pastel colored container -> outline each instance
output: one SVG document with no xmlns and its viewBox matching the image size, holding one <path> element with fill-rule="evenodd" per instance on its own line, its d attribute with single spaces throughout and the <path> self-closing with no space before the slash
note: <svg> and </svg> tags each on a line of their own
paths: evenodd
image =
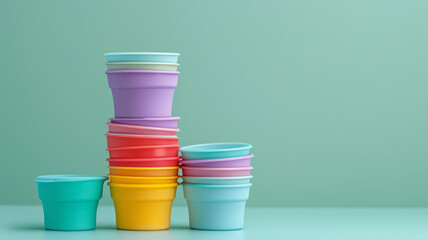
<svg viewBox="0 0 428 240">
<path fill-rule="evenodd" d="M 115 117 L 130 118 L 159 117 L 171 117 L 172 105 L 174 93 L 177 83 L 179 72 L 175 71 L 136 70 L 110 70 L 105 72 L 108 77 L 109 87 L 111 88 L 113 97 Z"/>
<path fill-rule="evenodd" d="M 178 153 L 179 145 L 159 145 L 157 146 L 138 146 L 128 147 L 112 148 L 108 148 L 110 158 L 114 159 L 131 158 L 158 158 L 173 157 L 177 157 Z"/>
<path fill-rule="evenodd" d="M 142 126 L 150 127 L 165 128 L 169 128 L 176 129 L 178 125 L 178 121 L 180 120 L 180 117 L 165 117 L 161 118 L 109 118 L 112 123 L 124 124 Z"/>
<path fill-rule="evenodd" d="M 109 183 L 111 195 L 114 202 L 116 217 L 116 225 L 118 229 L 129 230 L 162 230 L 170 228 L 171 207 L 176 194 L 177 183 L 171 184 L 125 184 Z"/>
<path fill-rule="evenodd" d="M 108 160 L 110 166 L 129 167 L 163 167 L 178 166 L 179 164 L 180 157 L 176 156 L 178 157 L 160 158 L 147 158 L 125 159 L 107 159 L 107 162 Z"/>
<path fill-rule="evenodd" d="M 194 229 L 209 230 L 238 230 L 244 228 L 244 217 L 246 201 L 249 197 L 249 193 L 251 184 L 227 185 L 214 185 L 192 184 L 183 183 L 184 196 L 187 201 L 189 216 L 190 227 Z"/>
<path fill-rule="evenodd" d="M 249 155 L 240 157 L 228 158 L 209 159 L 197 160 L 184 160 L 180 163 L 184 166 L 195 167 L 212 167 L 225 168 L 242 167 L 246 167 L 250 166 L 251 162 L 252 154 Z"/>
<path fill-rule="evenodd" d="M 240 184 L 245 184 L 250 183 L 250 179 L 254 177 L 250 175 L 251 176 L 233 177 L 194 177 L 182 176 L 183 180 L 183 183 L 200 184 L 209 184 L 224 185 L 229 184 L 233 185 Z"/>
<path fill-rule="evenodd" d="M 154 62 L 173 63 L 177 63 L 180 54 L 176 53 L 169 53 L 149 52 L 119 52 L 115 53 L 106 53 L 105 55 L 108 63 L 109 62 L 147 62 L 151 63 Z"/>
<path fill-rule="evenodd" d="M 160 128 L 154 127 L 138 126 L 122 124 L 113 123 L 107 122 L 106 124 L 108 125 L 109 129 L 109 133 L 127 134 L 148 135 L 177 135 L 175 134 L 181 130 L 178 129 Z"/>
<path fill-rule="evenodd" d="M 146 62 L 113 62 L 111 63 L 106 63 L 108 70 L 151 70 L 172 71 L 176 71 L 179 65 L 180 64 L 174 63 L 166 63 Z"/>
<path fill-rule="evenodd" d="M 107 133 L 107 142 L 108 148 L 126 147 L 137 146 L 144 146 L 167 145 L 177 145 L 180 138 L 176 137 L 148 136 L 135 135 L 127 134 L 115 134 Z"/>
<path fill-rule="evenodd" d="M 111 175 L 126 176 L 150 177 L 166 177 L 177 176 L 179 167 L 178 166 L 170 167 L 122 167 L 108 166 Z"/>
<path fill-rule="evenodd" d="M 202 144 L 186 146 L 180 148 L 184 160 L 194 160 L 207 159 L 224 158 L 228 158 L 244 156 L 249 155 L 250 149 L 253 147 L 249 144 L 245 143 L 234 143 L 218 143 Z"/>
<path fill-rule="evenodd" d="M 177 183 L 179 176 L 161 177 L 134 177 L 128 176 L 110 175 L 110 174 L 106 176 L 108 176 L 110 180 L 110 183 L 131 184 L 166 184 Z"/>
<path fill-rule="evenodd" d="M 103 185 L 107 178 L 103 176 L 83 175 L 44 175 L 36 178 L 35 181 L 38 186 L 38 193 L 43 205 L 44 217 L 44 224 L 46 229 L 55 230 L 73 231 L 82 230 L 88 230 L 95 229 L 96 225 L 96 218 L 97 208 L 99 200 L 102 196 Z"/>
<path fill-rule="evenodd" d="M 181 167 L 183 175 L 184 176 L 205 177 L 232 177 L 245 176 L 249 176 L 253 168 L 252 166 L 248 167 L 232 168 L 213 168 L 191 167 L 187 167 L 183 166 Z"/>
</svg>

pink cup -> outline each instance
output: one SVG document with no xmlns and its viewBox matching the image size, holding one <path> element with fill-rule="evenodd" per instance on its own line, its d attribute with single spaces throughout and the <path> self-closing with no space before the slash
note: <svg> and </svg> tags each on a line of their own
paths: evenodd
<svg viewBox="0 0 428 240">
<path fill-rule="evenodd" d="M 211 159 L 195 160 L 185 160 L 181 161 L 182 166 L 195 167 L 199 167 L 220 168 L 231 168 L 242 167 L 246 167 L 250 166 L 251 160 L 253 156 L 252 154 L 249 155 L 240 157 L 228 158 Z"/>
<path fill-rule="evenodd" d="M 233 168 L 213 168 L 195 167 L 191 167 L 181 166 L 182 170 L 183 176 L 200 177 L 232 177 L 245 176 L 249 176 L 251 171 L 254 168 L 251 166 L 247 167 Z"/>
<path fill-rule="evenodd" d="M 120 124 L 108 122 L 106 123 L 109 127 L 109 133 L 133 134 L 144 135 L 176 135 L 176 132 L 181 131 L 178 129 L 160 128 L 150 127 L 140 126 L 121 124 Z"/>
</svg>

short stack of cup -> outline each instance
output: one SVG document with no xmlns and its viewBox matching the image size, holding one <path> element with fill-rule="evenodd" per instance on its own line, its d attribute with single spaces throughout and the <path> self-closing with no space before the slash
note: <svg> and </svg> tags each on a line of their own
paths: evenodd
<svg viewBox="0 0 428 240">
<path fill-rule="evenodd" d="M 179 117 L 171 117 L 173 97 L 178 78 L 177 61 L 179 54 L 157 53 L 106 53 L 108 70 L 106 73 L 113 96 L 115 117 L 107 124 L 110 131 L 106 134 L 109 154 L 109 173 L 111 194 L 115 207 L 117 228 L 129 230 L 161 230 L 169 228 L 172 203 L 176 193 L 179 165 L 178 146 L 177 128 Z"/>
<path fill-rule="evenodd" d="M 250 152 L 252 145 L 244 143 L 215 143 L 211 144 L 203 144 L 188 146 L 180 148 L 183 159 L 181 162 L 184 194 L 188 206 L 190 227 L 194 229 L 211 230 L 235 230 L 242 229 L 244 225 L 244 215 L 246 202 L 249 196 L 249 192 L 251 185 L 250 180 L 252 177 L 250 173 L 253 168 L 250 163 L 253 156 Z"/>
</svg>

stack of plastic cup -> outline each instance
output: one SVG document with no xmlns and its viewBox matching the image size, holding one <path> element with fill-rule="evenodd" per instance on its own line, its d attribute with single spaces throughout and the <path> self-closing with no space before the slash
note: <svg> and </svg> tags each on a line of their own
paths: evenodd
<svg viewBox="0 0 428 240">
<path fill-rule="evenodd" d="M 117 228 L 129 230 L 161 230 L 169 228 L 172 203 L 176 193 L 179 164 L 178 148 L 177 125 L 180 117 L 171 117 L 173 97 L 179 72 L 177 72 L 177 59 L 180 54 L 170 53 L 106 53 L 108 70 L 106 73 L 113 96 L 115 117 L 108 122 L 109 132 L 106 134 L 109 154 L 109 167 L 110 188 L 115 207 Z"/>
<path fill-rule="evenodd" d="M 181 162 L 184 194 L 188 206 L 190 223 L 190 227 L 194 229 L 211 230 L 235 230 L 242 229 L 244 225 L 244 215 L 246 202 L 249 196 L 249 192 L 251 185 L 250 180 L 252 177 L 250 173 L 253 168 L 250 164 L 253 155 L 249 153 L 252 145 L 244 143 L 213 143 L 188 146 L 180 148 L 183 158 Z"/>
</svg>

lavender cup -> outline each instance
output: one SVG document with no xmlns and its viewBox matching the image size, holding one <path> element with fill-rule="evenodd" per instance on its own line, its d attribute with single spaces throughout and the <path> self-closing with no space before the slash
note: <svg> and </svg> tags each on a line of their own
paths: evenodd
<svg viewBox="0 0 428 240">
<path fill-rule="evenodd" d="M 255 155 L 251 154 L 249 155 L 240 157 L 228 158 L 214 159 L 192 160 L 184 160 L 180 162 L 182 166 L 195 167 L 204 167 L 225 168 L 242 167 L 246 167 L 250 166 L 251 158 Z"/>
<path fill-rule="evenodd" d="M 110 122 L 115 123 L 142 126 L 152 127 L 167 128 L 173 128 L 173 129 L 177 128 L 180 117 L 164 117 L 162 118 L 110 118 Z"/>
<path fill-rule="evenodd" d="M 177 83 L 179 72 L 173 71 L 136 70 L 113 70 L 109 71 L 105 71 L 108 77 L 109 86 L 112 91 L 114 103 L 115 118 L 134 118 L 157 117 L 171 117 L 172 105 L 174 93 Z"/>
</svg>

